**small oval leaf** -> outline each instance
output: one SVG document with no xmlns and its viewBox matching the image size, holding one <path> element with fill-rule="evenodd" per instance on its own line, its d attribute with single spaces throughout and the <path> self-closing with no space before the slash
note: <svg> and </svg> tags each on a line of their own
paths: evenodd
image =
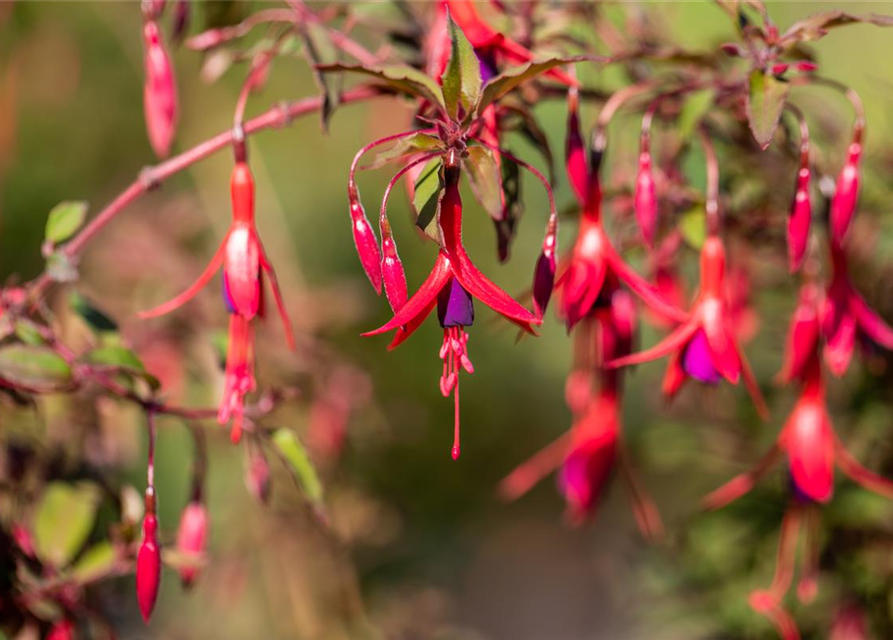
<svg viewBox="0 0 893 640">
<path fill-rule="evenodd" d="M 750 75 L 749 90 L 746 107 L 748 120 L 750 127 L 755 139 L 762 149 L 766 149 L 771 142 L 776 129 L 790 89 L 790 85 L 756 68 Z"/>
<path fill-rule="evenodd" d="M 100 498 L 100 490 L 95 484 L 85 482 L 74 485 L 59 482 L 53 482 L 47 485 L 35 515 L 33 530 L 36 550 L 40 557 L 59 569 L 66 566 L 81 548 L 86 541 L 93 527 Z"/>
<path fill-rule="evenodd" d="M 272 441 L 276 448 L 287 465 L 297 485 L 304 493 L 319 516 L 324 517 L 323 502 L 323 487 L 315 468 L 306 449 L 293 431 L 285 428 L 279 428 L 272 434 Z"/>
<path fill-rule="evenodd" d="M 72 380 L 72 369 L 65 360 L 50 348 L 42 346 L 25 344 L 11 344 L 0 348 L 0 377 L 11 383 L 33 388 L 50 389 L 61 388 L 69 384 Z"/>
<path fill-rule="evenodd" d="M 81 226 L 85 220 L 88 207 L 88 203 L 83 201 L 65 201 L 53 207 L 48 216 L 45 232 L 45 240 L 54 245 L 69 239 Z"/>
</svg>

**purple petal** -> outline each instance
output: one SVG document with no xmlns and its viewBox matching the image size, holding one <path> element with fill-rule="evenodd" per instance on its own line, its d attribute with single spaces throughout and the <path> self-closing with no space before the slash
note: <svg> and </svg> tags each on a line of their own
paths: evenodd
<svg viewBox="0 0 893 640">
<path fill-rule="evenodd" d="M 496 76 L 499 72 L 496 66 L 495 58 L 492 49 L 489 48 L 484 50 L 480 49 L 475 50 L 476 55 L 480 63 L 480 71 L 482 84 L 486 84 L 491 79 Z"/>
<path fill-rule="evenodd" d="M 437 303 L 438 317 L 441 326 L 445 328 L 459 326 L 464 327 L 471 326 L 474 321 L 474 309 L 472 296 L 464 289 L 457 279 L 452 278 L 447 286 L 442 289 L 438 295 Z"/>
<path fill-rule="evenodd" d="M 703 330 L 698 330 L 686 346 L 683 353 L 683 368 L 689 376 L 705 384 L 715 385 L 720 382 L 721 376 L 713 363 L 711 352 L 705 334 Z"/>
</svg>

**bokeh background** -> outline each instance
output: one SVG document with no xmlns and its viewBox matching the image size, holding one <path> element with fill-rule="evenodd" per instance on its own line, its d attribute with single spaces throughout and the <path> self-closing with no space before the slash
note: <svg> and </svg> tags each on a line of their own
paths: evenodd
<svg viewBox="0 0 893 640">
<path fill-rule="evenodd" d="M 753 256 L 760 334 L 746 349 L 771 399 L 773 420 L 759 426 L 740 390 L 687 388 L 673 408 L 666 407 L 657 391 L 663 364 L 643 366 L 630 379 L 624 411 L 627 446 L 671 531 L 666 542 L 651 549 L 640 540 L 622 483 L 614 482 L 594 523 L 575 529 L 563 522 L 561 500 L 551 478 L 515 504 L 500 503 L 495 490 L 499 479 L 570 426 L 563 391 L 571 347 L 560 322 L 548 321 L 539 339 L 521 340 L 483 311 L 469 343 L 476 371 L 462 380 L 463 456 L 450 461 L 452 403 L 438 392 L 440 329 L 431 321 L 395 353 L 385 351 L 387 339 L 358 337 L 389 317 L 387 305 L 370 290 L 356 258 L 347 224 L 346 174 L 355 150 L 374 138 L 406 128 L 409 112 L 391 99 L 338 109 L 325 135 L 315 115 L 250 139 L 261 234 L 280 276 L 302 344 L 297 354 L 287 354 L 277 322 L 269 321 L 260 338 L 260 378 L 305 388 L 332 380 L 354 401 L 340 458 L 320 456 L 332 531 L 324 532 L 276 461 L 272 502 L 263 507 L 243 487 L 244 450 L 230 445 L 224 431 L 209 424 L 210 460 L 207 495 L 211 519 L 210 562 L 196 588 L 184 593 L 173 572 L 166 572 L 153 622 L 147 629 L 139 617 L 130 576 L 106 585 L 95 595 L 125 638 L 448 638 L 508 640 L 771 638 L 774 632 L 745 604 L 748 590 L 770 581 L 778 526 L 785 504 L 781 475 L 738 507 L 708 517 L 698 513 L 698 498 L 755 459 L 777 431 L 793 399 L 790 391 L 772 387 L 794 289 L 784 281 L 780 230 L 770 261 Z M 46 214 L 59 200 L 86 199 L 96 212 L 153 159 L 144 129 L 139 6 L 137 2 L 37 2 L 0 2 L 0 276 L 4 281 L 28 280 L 44 268 L 40 250 Z M 135 204 L 100 235 L 86 255 L 79 289 L 120 321 L 125 337 L 169 387 L 171 400 L 200 406 L 215 403 L 221 379 L 213 345 L 226 320 L 214 287 L 169 319 L 141 323 L 133 313 L 171 295 L 198 274 L 227 227 L 230 156 L 224 151 L 192 167 Z M 869 120 L 867 208 L 882 215 L 893 166 L 893 31 L 859 25 L 836 31 L 817 45 L 822 73 L 851 85 L 863 96 Z M 832 413 L 845 440 L 873 469 L 890 456 L 891 398 L 888 386 L 857 371 L 832 387 Z M 176 149 L 183 150 L 228 127 L 245 68 L 237 66 L 212 85 L 201 80 L 202 57 L 181 47 L 174 54 L 182 106 Z M 471 204 L 465 234 L 470 252 L 481 268 L 507 290 L 521 293 L 528 283 L 548 207 L 537 183 L 524 180 L 525 218 L 510 263 L 497 264 L 493 228 L 483 211 Z M 648 11 L 686 48 L 707 48 L 736 37 L 725 14 L 708 2 L 627 3 L 607 11 Z M 156 469 L 162 527 L 169 539 L 187 498 L 192 441 L 181 423 L 162 422 Z M 145 433 L 139 414 L 111 404 L 100 418 L 114 445 L 96 455 L 125 482 L 144 487 Z M 867 216 L 862 236 L 874 266 L 859 271 L 861 287 L 887 318 L 893 318 L 892 229 L 888 219 Z M 407 199 L 401 189 L 392 199 L 391 215 L 412 290 L 426 275 L 435 253 L 413 231 Z M 268 87 L 249 101 L 249 116 L 277 102 L 316 93 L 307 64 L 296 58 L 277 61 Z M 893 509 L 853 488 L 841 489 L 826 518 L 893 531 Z M 841 556 L 876 619 L 890 618 L 889 578 L 871 573 L 892 556 L 864 559 Z M 812 120 L 837 121 L 845 133 L 851 117 L 846 101 L 828 90 L 795 89 L 794 96 Z M 613 128 L 608 173 L 631 176 L 638 117 L 620 117 Z M 819 603 L 797 613 L 809 637 L 826 637 L 828 609 L 821 604 L 848 590 L 833 579 L 824 584 Z M 267 419 L 307 434 L 314 416 L 310 393 Z M 837 7 L 833 2 L 767 2 L 771 14 L 781 27 L 813 12 Z M 193 33 L 212 15 L 247 12 L 267 2 L 195 2 Z M 563 148 L 564 104 L 558 100 L 537 107 L 556 154 Z M 366 208 L 374 212 L 390 173 L 385 169 L 360 177 Z M 619 86 L 611 71 L 585 70 L 586 81 L 603 90 Z M 893 13 L 893 2 L 842 3 L 848 11 Z M 48 410 L 38 428 L 65 435 L 59 416 Z M 510 142 L 520 155 L 542 165 L 533 147 L 521 139 Z M 556 189 L 560 207 L 573 199 L 563 179 Z M 640 342 L 650 345 L 657 333 L 645 325 Z M 843 138 L 825 142 L 829 154 L 843 148 Z M 561 232 L 565 244 L 574 232 L 572 219 Z M 586 107 L 585 121 L 590 123 L 598 107 Z"/>
</svg>

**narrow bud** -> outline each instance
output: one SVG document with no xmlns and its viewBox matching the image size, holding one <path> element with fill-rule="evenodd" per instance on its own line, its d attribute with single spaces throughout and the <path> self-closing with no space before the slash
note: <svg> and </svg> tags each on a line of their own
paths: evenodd
<svg viewBox="0 0 893 640">
<path fill-rule="evenodd" d="M 553 291 L 557 266 L 556 255 L 556 235 L 555 230 L 551 224 L 543 243 L 543 248 L 535 267 L 533 287 L 533 296 L 534 312 L 538 318 L 543 318 Z"/>
<path fill-rule="evenodd" d="M 573 87 L 568 90 L 568 103 L 567 134 L 565 150 L 566 169 L 570 183 L 580 203 L 585 203 L 587 196 L 589 170 L 587 166 L 585 146 L 580 132 L 578 108 L 579 101 L 577 89 Z"/>
<path fill-rule="evenodd" d="M 376 292 L 380 295 L 382 288 L 382 256 L 374 230 L 370 224 L 360 200 L 358 190 L 355 184 L 351 183 L 348 187 L 349 202 L 352 230 L 355 246 L 365 273 Z"/>
<path fill-rule="evenodd" d="M 177 550 L 187 558 L 193 564 L 180 569 L 180 577 L 184 587 L 190 587 L 200 572 L 199 564 L 203 561 L 206 547 L 208 520 L 207 512 L 202 502 L 194 501 L 189 503 L 183 511 L 180 522 L 177 535 Z"/>
<path fill-rule="evenodd" d="M 175 78 L 169 55 L 162 41 L 157 23 L 152 19 L 145 23 L 143 31 L 145 52 L 144 61 L 145 70 L 144 105 L 148 136 L 153 149 L 159 158 L 164 158 L 169 154 L 175 131 L 178 114 L 178 102 Z"/>
<path fill-rule="evenodd" d="M 651 153 L 644 149 L 639 158 L 639 169 L 635 189 L 634 199 L 635 215 L 644 240 L 649 247 L 653 247 L 658 219 L 658 209 L 652 168 Z"/>
<path fill-rule="evenodd" d="M 191 12 L 191 6 L 189 0 L 177 0 L 174 10 L 174 15 L 172 33 L 172 40 L 177 43 L 181 41 L 189 27 Z"/>
<path fill-rule="evenodd" d="M 55 623 L 51 628 L 46 637 L 46 640 L 74 640 L 75 636 L 75 627 L 73 621 L 67 618 L 63 618 Z"/>
<path fill-rule="evenodd" d="M 382 230 L 382 253 L 381 270 L 386 296 L 392 309 L 396 313 L 406 302 L 408 298 L 408 288 L 404 268 L 397 252 L 396 245 L 388 225 L 385 220 Z"/>
<path fill-rule="evenodd" d="M 155 605 L 160 585 L 161 571 L 161 561 L 160 548 L 157 537 L 157 518 L 150 509 L 143 521 L 143 539 L 137 556 L 136 575 L 136 587 L 139 607 L 144 620 L 148 624 L 151 615 Z"/>
<path fill-rule="evenodd" d="M 809 189 L 810 181 L 810 170 L 808 166 L 802 166 L 798 173 L 796 188 L 787 225 L 787 237 L 789 261 L 789 269 L 791 273 L 798 271 L 802 265 L 808 242 L 812 213 Z"/>
<path fill-rule="evenodd" d="M 841 246 L 848 231 L 856 208 L 860 184 L 860 173 L 859 164 L 861 157 L 862 147 L 858 132 L 848 151 L 848 157 L 838 177 L 834 196 L 831 203 L 830 214 L 831 240 L 837 247 Z"/>
<path fill-rule="evenodd" d="M 253 451 L 249 455 L 248 463 L 245 475 L 245 484 L 250 494 L 257 500 L 263 503 L 267 503 L 269 499 L 271 491 L 270 472 L 269 465 L 263 453 L 259 451 Z"/>
</svg>

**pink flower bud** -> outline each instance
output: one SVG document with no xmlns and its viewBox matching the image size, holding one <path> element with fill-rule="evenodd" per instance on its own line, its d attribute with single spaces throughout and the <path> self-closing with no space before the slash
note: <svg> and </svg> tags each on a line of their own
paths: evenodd
<svg viewBox="0 0 893 640">
<path fill-rule="evenodd" d="M 772 75 L 779 76 L 785 73 L 789 69 L 789 64 L 785 63 L 779 63 L 773 65 L 771 69 Z"/>
<path fill-rule="evenodd" d="M 720 45 L 721 50 L 727 55 L 733 57 L 743 57 L 745 54 L 745 50 L 739 45 L 735 43 L 724 43 Z"/>
<path fill-rule="evenodd" d="M 270 471 L 268 463 L 263 454 L 259 452 L 251 453 L 245 476 L 245 481 L 247 489 L 256 500 L 265 503 L 269 500 L 271 486 L 270 479 Z"/>
<path fill-rule="evenodd" d="M 46 636 L 46 640 L 74 640 L 75 634 L 75 629 L 74 624 L 69 618 L 63 618 L 54 624 Z"/>
<path fill-rule="evenodd" d="M 150 513 L 145 516 L 143 523 L 143 539 L 138 553 L 136 569 L 136 587 L 139 607 L 144 620 L 147 624 L 154 608 L 159 590 L 161 574 L 161 559 L 160 548 L 157 538 L 157 519 L 154 514 Z"/>
<path fill-rule="evenodd" d="M 29 530 L 24 526 L 20 524 L 14 524 L 12 527 L 12 536 L 14 541 L 21 551 L 27 556 L 32 558 L 35 557 L 33 538 Z"/>
<path fill-rule="evenodd" d="M 649 247 L 653 246 L 658 218 L 658 208 L 652 169 L 650 153 L 645 152 L 640 155 L 639 168 L 635 189 L 634 202 L 636 218 L 645 242 Z"/>
<path fill-rule="evenodd" d="M 374 231 L 371 226 L 361 203 L 356 185 L 351 184 L 348 188 L 349 201 L 352 230 L 355 246 L 364 270 L 376 292 L 380 294 L 382 287 L 382 261 L 381 252 Z"/>
<path fill-rule="evenodd" d="M 151 20 L 156 20 L 160 17 L 164 10 L 166 2 L 166 0 L 143 0 L 142 5 L 142 12 L 146 19 Z"/>
<path fill-rule="evenodd" d="M 588 196 L 589 168 L 587 164 L 585 146 L 580 132 L 578 106 L 579 100 L 576 88 L 571 88 L 568 92 L 568 105 L 567 134 L 565 150 L 566 169 L 571 185 L 578 200 L 581 204 L 585 202 Z"/>
<path fill-rule="evenodd" d="M 789 262 L 789 268 L 792 273 L 797 271 L 801 267 L 807 246 L 812 214 L 809 190 L 810 176 L 810 170 L 807 165 L 799 170 L 795 192 L 787 225 L 787 235 Z"/>
<path fill-rule="evenodd" d="M 862 150 L 861 142 L 855 141 L 849 147 L 848 158 L 838 177 L 835 193 L 831 203 L 830 214 L 831 238 L 833 243 L 838 247 L 842 246 L 843 241 L 851 223 L 856 207 L 860 183 L 860 175 L 859 166 Z"/>
<path fill-rule="evenodd" d="M 189 503 L 183 511 L 180 522 L 177 535 L 177 550 L 190 561 L 198 564 L 203 560 L 206 547 L 208 522 L 207 511 L 201 502 L 194 501 Z M 188 566 L 180 569 L 180 576 L 184 587 L 191 586 L 201 570 L 198 566 Z"/>
<path fill-rule="evenodd" d="M 405 304 L 408 298 L 408 288 L 404 268 L 397 252 L 396 245 L 388 230 L 387 235 L 383 234 L 382 241 L 382 250 L 383 256 L 381 264 L 381 269 L 385 291 L 389 304 L 395 313 Z"/>
<path fill-rule="evenodd" d="M 178 115 L 178 98 L 173 68 L 167 51 L 164 45 L 156 22 L 150 20 L 144 25 L 145 67 L 144 106 L 148 136 L 153 149 L 158 157 L 162 158 L 168 156 L 173 139 Z"/>
<path fill-rule="evenodd" d="M 810 73 L 815 71 L 818 69 L 818 65 L 815 62 L 803 60 L 805 61 L 800 61 L 795 64 L 795 68 L 802 73 Z"/>
</svg>

